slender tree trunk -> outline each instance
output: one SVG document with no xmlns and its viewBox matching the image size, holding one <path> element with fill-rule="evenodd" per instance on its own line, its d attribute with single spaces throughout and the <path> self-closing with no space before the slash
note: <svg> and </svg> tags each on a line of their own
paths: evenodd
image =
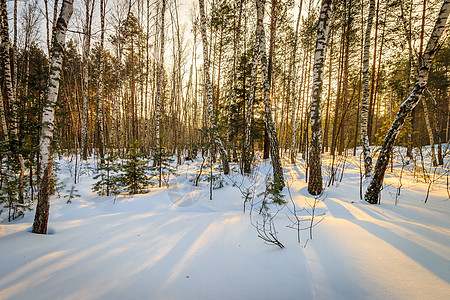
<svg viewBox="0 0 450 300">
<path fill-rule="evenodd" d="M 229 169 L 228 155 L 226 150 L 222 143 L 222 142 L 217 131 L 217 127 L 215 123 L 214 113 L 213 108 L 213 93 L 211 81 L 210 76 L 210 64 L 208 52 L 208 45 L 206 29 L 206 20 L 205 13 L 204 0 L 199 0 L 200 18 L 201 31 L 203 47 L 204 82 L 205 87 L 206 91 L 208 111 L 209 118 L 210 124 L 210 128 L 214 141 L 218 147 L 221 157 L 223 168 L 224 174 L 228 174 L 230 170 Z"/>
<path fill-rule="evenodd" d="M 332 72 L 333 50 L 333 35 L 332 31 L 333 29 L 331 25 L 330 28 L 330 37 L 331 39 L 329 47 L 330 49 L 329 61 L 328 74 L 328 88 L 327 95 L 325 123 L 324 130 L 324 135 L 322 147 L 322 152 L 328 151 L 329 149 L 329 125 L 330 104 L 331 94 Z"/>
<path fill-rule="evenodd" d="M 155 128 L 156 146 L 158 158 L 159 178 L 159 187 L 161 187 L 162 179 L 162 172 L 161 151 L 162 149 L 160 132 L 161 104 L 163 100 L 164 95 L 163 86 L 164 58 L 165 32 L 165 18 L 166 0 L 162 0 L 161 16 L 160 37 L 160 49 L 159 60 L 157 70 L 157 88 L 155 104 Z"/>
<path fill-rule="evenodd" d="M 344 49 L 343 72 L 342 97 L 342 103 L 341 101 L 343 115 L 342 115 L 339 129 L 340 133 L 339 154 L 342 154 L 345 148 L 345 141 L 346 133 L 345 135 L 346 118 L 344 117 L 345 111 L 345 107 L 347 106 L 348 98 L 348 88 L 349 66 L 350 39 L 351 28 L 353 19 L 351 15 L 352 3 L 353 1 L 349 0 L 349 3 L 345 2 L 345 16 L 346 22 L 344 31 L 345 33 L 344 44 L 345 42 Z"/>
<path fill-rule="evenodd" d="M 50 21 L 49 22 L 48 5 L 48 0 L 44 0 L 45 13 L 46 27 L 46 38 L 48 54 L 50 55 L 51 48 L 51 44 L 50 39 L 51 41 L 50 34 L 50 29 L 49 25 Z"/>
<path fill-rule="evenodd" d="M 358 102 L 357 115 L 356 128 L 354 138 L 354 147 L 353 156 L 356 156 L 356 152 L 358 144 L 358 134 L 361 135 L 360 129 L 359 126 L 361 125 L 360 118 L 361 97 L 362 85 L 362 77 L 364 46 L 364 21 L 362 17 L 361 20 L 361 41 L 360 60 L 359 71 L 358 92 L 357 100 Z M 360 1 L 361 9 L 361 16 L 365 15 L 364 14 L 364 9 L 363 0 Z"/>
<path fill-rule="evenodd" d="M 83 160 L 87 160 L 88 152 L 88 134 L 87 130 L 88 120 L 88 91 L 89 71 L 88 67 L 89 63 L 90 47 L 91 24 L 90 21 L 91 19 L 90 14 L 91 4 L 91 0 L 86 0 L 85 13 L 84 43 L 83 44 L 83 58 L 82 56 L 83 64 L 82 68 L 83 76 L 83 94 L 82 109 L 81 132 L 81 146 L 82 156 Z"/>
<path fill-rule="evenodd" d="M 371 177 L 372 173 L 372 159 L 370 150 L 370 146 L 368 132 L 368 123 L 369 101 L 369 67 L 370 45 L 370 36 L 375 8 L 375 0 L 370 0 L 369 13 L 366 31 L 365 36 L 363 58 L 363 95 L 361 105 L 361 140 L 364 158 L 364 177 Z"/>
<path fill-rule="evenodd" d="M 378 36 L 379 16 L 380 0 L 377 0 L 375 12 L 375 26 L 374 41 L 373 52 L 371 78 L 371 82 L 369 100 L 368 123 L 368 130 L 369 144 L 372 139 L 373 141 L 372 131 L 372 127 L 374 116 L 375 99 L 374 94 L 375 90 L 376 62 L 377 56 Z"/>
<path fill-rule="evenodd" d="M 4 94 L 1 88 L 0 91 L 0 117 L 2 129 L 4 136 L 5 141 L 9 144 L 9 132 L 6 117 L 5 104 L 11 101 L 10 97 L 12 96 L 12 87 L 9 87 L 7 80 L 8 68 L 10 69 L 9 58 L 9 31 L 7 26 L 8 24 L 7 17 L 6 0 L 1 0 L 0 5 L 0 54 L 3 55 L 2 59 L 4 66 L 4 76 L 6 83 L 6 91 Z M 3 95 L 6 94 L 6 99 L 3 100 Z M 11 70 L 9 69 L 9 74 Z"/>
<path fill-rule="evenodd" d="M 103 116 L 104 113 L 103 108 L 103 66 L 104 60 L 103 56 L 104 46 L 104 41 L 105 19 L 105 0 L 100 0 L 100 19 L 101 25 L 100 50 L 99 63 L 98 96 L 98 117 L 99 139 L 99 153 L 101 158 L 101 162 L 104 163 L 104 126 L 103 121 L 104 123 Z"/>
<path fill-rule="evenodd" d="M 260 37 L 256 35 L 254 49 L 251 65 L 252 67 L 251 71 L 250 86 L 249 93 L 246 104 L 246 115 L 244 139 L 243 156 L 242 160 L 243 162 L 243 172 L 246 174 L 250 174 L 251 170 L 251 164 L 252 160 L 251 153 L 251 133 L 253 114 L 253 105 L 255 93 L 255 85 L 257 69 L 257 63 L 259 55 L 259 44 L 258 40 Z"/>
<path fill-rule="evenodd" d="M 408 52 L 409 56 L 407 68 L 407 74 L 408 78 L 406 82 L 406 87 L 409 92 L 413 83 L 412 72 L 413 59 L 414 59 L 413 55 L 411 25 L 411 10 L 410 15 L 409 21 L 407 20 L 403 1 L 400 1 L 401 16 L 405 35 L 408 45 Z M 407 152 L 406 154 L 410 159 L 414 158 L 412 156 L 413 138 L 414 124 L 413 120 L 414 110 L 409 118 L 410 126 L 408 131 L 407 144 Z M 412 5 L 412 0 L 411 3 Z"/>
<path fill-rule="evenodd" d="M 232 91 L 232 101 L 229 106 L 228 115 L 228 126 L 231 127 L 231 121 L 234 107 L 236 106 L 237 100 L 237 89 L 238 79 L 237 70 L 239 59 L 240 52 L 239 45 L 240 47 L 241 31 L 241 22 L 242 18 L 243 4 L 244 0 L 236 0 L 240 2 L 238 8 L 239 10 L 238 21 L 234 20 L 234 28 L 233 51 L 233 62 Z M 236 146 L 237 132 L 231 135 L 229 131 L 227 133 L 227 143 L 229 144 L 231 142 L 233 149 L 233 156 L 236 157 Z M 233 138 L 230 142 L 230 136 Z M 241 154 L 244 155 L 244 153 Z"/>
<path fill-rule="evenodd" d="M 323 72 L 326 55 L 329 31 L 329 22 L 331 11 L 331 0 L 323 0 L 319 18 L 317 33 L 317 38 L 314 57 L 313 76 L 312 98 L 310 114 L 311 122 L 311 137 L 309 163 L 309 171 L 308 192 L 312 195 L 320 195 L 323 189 L 321 168 L 322 164 L 321 160 L 322 138 L 321 105 L 321 98 L 323 82 Z"/>
<path fill-rule="evenodd" d="M 437 162 L 435 150 L 434 135 L 432 127 L 431 128 L 430 116 L 427 104 L 424 97 L 421 97 L 421 101 L 424 109 L 424 115 L 427 131 L 428 132 L 431 149 L 431 153 L 432 163 L 435 168 L 437 166 Z M 420 39 L 419 54 L 419 64 L 421 61 L 423 53 L 424 35 L 425 22 L 426 10 L 426 0 L 423 0 L 422 18 L 421 27 Z M 420 64 L 419 69 L 421 66 Z"/>
<path fill-rule="evenodd" d="M 335 107 L 333 123 L 332 135 L 333 135 L 331 143 L 331 153 L 334 157 L 337 146 L 339 130 L 340 130 L 339 123 L 340 125 L 339 115 L 341 110 L 342 94 L 343 70 L 344 59 L 345 41 L 345 30 L 343 30 L 341 36 L 340 49 L 338 62 L 338 66 L 337 91 Z"/>
<path fill-rule="evenodd" d="M 424 110 L 424 115 L 425 121 L 430 143 L 431 156 L 432 162 L 433 167 L 436 167 L 438 165 L 436 155 L 435 146 L 435 142 L 434 133 L 431 125 L 430 116 L 429 110 L 426 102 L 424 97 L 422 95 L 421 100 L 421 102 L 423 106 Z"/>
<path fill-rule="evenodd" d="M 271 92 L 270 99 L 274 99 L 273 94 L 272 78 L 273 72 L 272 74 L 273 62 L 273 55 L 275 48 L 276 23 L 276 13 L 277 15 L 276 8 L 277 0 L 271 0 L 270 36 L 269 40 L 269 44 L 268 69 L 268 81 L 271 86 Z M 264 149 L 263 158 L 265 159 L 269 158 L 270 148 L 270 142 L 268 129 L 265 123 L 264 142 Z M 276 110 L 275 112 L 275 122 L 276 120 Z M 264 3 L 265 6 L 265 0 Z"/>
<path fill-rule="evenodd" d="M 281 164 L 279 153 L 279 145 L 276 130 L 272 118 L 270 94 L 271 85 L 269 77 L 266 50 L 265 36 L 263 23 L 265 0 L 256 0 L 257 16 L 256 36 L 259 36 L 259 53 L 261 64 L 261 70 L 264 93 L 265 119 L 265 125 L 269 142 L 271 159 L 272 163 L 274 180 L 275 185 L 281 190 L 284 186 L 283 170 Z"/>
<path fill-rule="evenodd" d="M 0 0 L 1 18 L 2 23 L 0 27 L 1 29 L 0 34 L 1 48 L 1 52 L 3 55 L 3 64 L 4 74 L 3 74 L 5 90 L 3 94 L 6 95 L 6 100 L 9 105 L 12 112 L 9 124 L 2 120 L 2 124 L 4 122 L 5 129 L 8 129 L 12 132 L 10 137 L 8 132 L 5 136 L 8 140 L 12 139 L 14 144 L 15 138 L 17 134 L 17 124 L 15 124 L 15 115 L 17 111 L 15 100 L 13 82 L 13 76 L 11 68 L 11 46 L 9 38 L 9 29 L 7 9 L 6 0 Z"/>
<path fill-rule="evenodd" d="M 440 47 L 439 40 L 445 28 L 448 16 L 450 12 L 450 0 L 444 0 L 431 35 L 421 61 L 419 61 L 419 73 L 410 96 L 404 101 L 400 107 L 396 117 L 384 139 L 380 152 L 372 179 L 367 189 L 365 196 L 365 200 L 372 204 L 378 203 L 379 194 L 380 192 L 386 169 L 395 141 L 399 134 L 407 116 L 417 104 L 420 100 L 420 98 L 427 83 L 429 72 L 433 58 Z"/>
<path fill-rule="evenodd" d="M 40 234 L 46 234 L 50 205 L 50 176 L 52 172 L 52 161 L 53 152 L 52 145 L 54 128 L 55 110 L 55 105 L 58 97 L 59 83 L 61 70 L 63 49 L 65 40 L 65 35 L 68 23 L 72 14 L 73 8 L 73 0 L 63 0 L 61 11 L 55 29 L 53 43 L 51 53 L 51 63 L 50 74 L 47 87 L 47 98 L 43 107 L 42 126 L 40 141 L 40 171 L 39 178 L 40 176 L 39 198 L 36 209 L 32 232 Z"/>
<path fill-rule="evenodd" d="M 291 134 L 290 157 L 291 164 L 295 164 L 296 154 L 297 154 L 296 149 L 295 143 L 296 131 L 297 130 L 296 126 L 297 124 L 295 119 L 296 99 L 296 57 L 298 38 L 299 23 L 300 23 L 302 7 L 302 0 L 300 0 L 299 8 L 294 39 L 293 51 L 291 59 L 290 70 L 290 78 L 289 76 L 291 92 L 290 95 L 292 104 L 291 119 Z"/>
</svg>

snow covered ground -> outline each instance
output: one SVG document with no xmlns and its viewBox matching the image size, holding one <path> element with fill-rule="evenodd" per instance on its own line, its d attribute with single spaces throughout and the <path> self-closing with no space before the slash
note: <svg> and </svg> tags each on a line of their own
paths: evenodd
<svg viewBox="0 0 450 300">
<path fill-rule="evenodd" d="M 229 177 L 223 177 L 224 187 L 213 191 L 213 200 L 209 200 L 209 184 L 203 180 L 198 188 L 191 185 L 200 162 L 179 166 L 177 178 L 172 177 L 169 188 L 151 188 L 151 193 L 131 196 L 101 197 L 92 192 L 93 174 L 90 170 L 75 187 L 80 195 L 67 205 L 64 197 L 52 197 L 48 235 L 38 235 L 30 233 L 34 212 L 27 212 L 24 218 L 10 223 L 0 222 L 0 299 L 450 299 L 450 204 L 443 178 L 431 187 L 429 199 L 424 203 L 428 184 L 413 179 L 412 172 L 404 172 L 400 197 L 395 201 L 399 177 L 388 173 L 380 205 L 369 205 L 359 199 L 359 163 L 349 157 L 341 182 L 327 188 L 315 207 L 313 225 L 313 239 L 309 241 L 309 229 L 314 199 L 307 192 L 304 167 L 301 162 L 294 166 L 285 161 L 285 174 L 289 188 L 283 191 L 291 211 L 290 191 L 301 221 L 301 242 L 297 243 L 297 231 L 291 228 L 296 217 L 284 207 L 273 220 L 279 237 L 285 248 L 265 244 L 258 236 L 254 224 L 261 224 L 263 217 L 258 214 L 258 193 L 263 191 L 264 179 L 270 168 L 270 162 L 261 162 L 254 175 L 255 189 L 254 210 L 250 216 L 247 202 L 245 214 L 241 190 L 252 189 L 252 180 L 244 179 L 236 172 Z M 60 176 L 69 190 L 73 180 L 69 170 L 74 164 L 62 159 Z"/>
</svg>

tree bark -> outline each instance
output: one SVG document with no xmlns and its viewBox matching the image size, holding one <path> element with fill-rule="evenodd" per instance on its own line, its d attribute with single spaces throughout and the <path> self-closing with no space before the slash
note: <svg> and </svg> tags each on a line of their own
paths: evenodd
<svg viewBox="0 0 450 300">
<path fill-rule="evenodd" d="M 83 62 L 82 70 L 83 74 L 83 92 L 82 109 L 81 132 L 81 146 L 82 156 L 83 160 L 87 160 L 88 152 L 88 135 L 87 131 L 88 115 L 88 107 L 87 109 L 88 101 L 88 91 L 89 71 L 88 67 L 89 63 L 91 26 L 91 19 L 90 14 L 91 4 L 91 0 L 86 0 L 85 13 L 84 43 L 83 44 L 83 54 L 82 58 Z"/>
<path fill-rule="evenodd" d="M 302 7 L 302 0 L 300 0 L 299 9 L 297 20 L 295 33 L 294 40 L 293 51 L 291 59 L 290 70 L 290 85 L 291 91 L 290 95 L 292 104 L 291 119 L 291 134 L 290 157 L 291 164 L 295 164 L 295 162 L 297 151 L 295 144 L 295 140 L 297 125 L 295 118 L 296 114 L 295 115 L 296 103 L 296 56 L 298 40 L 299 23 L 300 23 Z"/>
<path fill-rule="evenodd" d="M 387 166 L 395 141 L 399 134 L 407 116 L 417 104 L 419 102 L 427 83 L 430 68 L 433 59 L 440 46 L 439 41 L 444 30 L 450 11 L 450 0 L 444 0 L 431 35 L 421 61 L 419 61 L 420 69 L 412 91 L 409 97 L 401 105 L 395 119 L 392 124 L 383 142 L 372 179 L 367 189 L 365 196 L 365 200 L 372 204 L 378 203 L 379 195 Z"/>
<path fill-rule="evenodd" d="M 372 173 L 372 159 L 370 150 L 370 146 L 368 134 L 368 122 L 369 100 L 369 67 L 370 45 L 370 36 L 375 8 L 375 0 L 370 0 L 369 13 L 366 31 L 365 36 L 363 56 L 363 95 L 361 105 L 361 140 L 362 148 L 364 159 L 364 175 L 366 178 L 371 177 Z"/>
<path fill-rule="evenodd" d="M 321 168 L 322 164 L 321 160 L 322 138 L 321 105 L 321 97 L 323 85 L 323 72 L 328 40 L 329 30 L 329 22 L 331 11 L 331 0 L 323 0 L 318 22 L 317 37 L 314 58 L 313 75 L 312 98 L 310 111 L 311 125 L 310 158 L 309 156 L 309 171 L 308 192 L 312 195 L 320 195 L 323 189 Z"/>
<path fill-rule="evenodd" d="M 253 55 L 251 65 L 252 66 L 251 73 L 249 93 L 247 100 L 245 109 L 246 113 L 244 140 L 243 155 L 242 159 L 243 163 L 243 172 L 246 174 L 250 174 L 251 170 L 252 157 L 251 156 L 251 130 L 253 115 L 253 105 L 255 93 L 255 86 L 257 67 L 257 63 L 259 55 L 259 41 L 258 43 L 259 36 L 256 35 Z"/>
<path fill-rule="evenodd" d="M 347 121 L 345 117 L 345 113 L 348 100 L 348 89 L 349 67 L 350 37 L 350 33 L 352 29 L 352 21 L 353 19 L 351 15 L 352 7 L 352 0 L 346 1 L 345 2 L 345 17 L 344 40 L 344 57 L 343 61 L 342 96 L 341 108 L 342 114 L 339 128 L 340 136 L 339 149 L 338 147 L 339 154 L 343 154 L 345 147 L 345 139 L 346 135 L 345 129 Z"/>
<path fill-rule="evenodd" d="M 162 149 L 160 132 L 161 104 L 164 95 L 163 86 L 164 59 L 165 33 L 165 18 L 166 0 L 162 0 L 161 16 L 160 37 L 160 49 L 159 60 L 157 68 L 157 87 L 155 103 L 155 126 L 156 148 L 158 158 L 159 178 L 158 182 L 160 188 L 162 181 L 162 174 L 161 170 L 162 166 L 161 157 L 162 157 L 161 153 Z"/>
<path fill-rule="evenodd" d="M 276 22 L 276 8 L 277 0 L 271 0 L 270 31 L 269 46 L 268 67 L 268 80 L 270 85 L 272 82 L 272 68 L 273 54 L 275 46 Z M 264 138 L 263 159 L 269 158 L 270 150 L 270 142 L 268 130 L 265 124 L 264 131 Z M 272 92 L 269 99 L 273 99 L 273 94 Z M 276 110 L 275 112 L 275 120 L 276 118 Z M 273 91 L 273 86 L 270 90 Z"/>
<path fill-rule="evenodd" d="M 4 103 L 9 103 L 9 105 L 13 105 L 13 97 L 12 77 L 11 73 L 10 50 L 9 31 L 8 16 L 7 11 L 6 0 L 0 0 L 0 53 L 2 56 L 4 72 L 3 77 L 5 82 L 4 85 L 5 89 L 4 92 L 0 90 L 0 96 L 6 95 L 5 101 L 1 103 L 0 108 L 1 119 L 2 129 L 5 135 L 5 141 L 9 143 L 9 128 L 6 117 L 5 107 Z"/>
<path fill-rule="evenodd" d="M 266 45 L 264 27 L 263 23 L 265 0 L 256 0 L 257 16 L 256 34 L 259 38 L 259 54 L 261 65 L 261 71 L 264 94 L 265 118 L 265 125 L 269 142 L 270 152 L 273 170 L 274 182 L 277 187 L 281 190 L 284 186 L 283 170 L 281 164 L 279 152 L 279 145 L 276 130 L 272 118 L 270 94 L 271 84 L 269 77 L 266 50 Z"/>
<path fill-rule="evenodd" d="M 436 156 L 435 145 L 435 139 L 433 130 L 431 125 L 429 109 L 428 108 L 427 103 L 424 97 L 423 96 L 419 98 L 421 98 L 421 102 L 423 106 L 424 110 L 424 115 L 426 127 L 428 133 L 430 145 L 432 164 L 434 168 L 438 165 Z"/>
<path fill-rule="evenodd" d="M 208 52 L 208 45 L 206 29 L 206 20 L 205 13 L 204 0 L 199 0 L 200 18 L 201 31 L 203 48 L 203 54 L 204 84 L 206 91 L 208 112 L 211 132 L 214 141 L 218 147 L 221 157 L 223 168 L 224 174 L 228 174 L 230 170 L 229 169 L 228 155 L 226 150 L 219 136 L 216 125 L 213 107 L 213 93 L 211 81 L 210 76 L 210 64 Z"/>
<path fill-rule="evenodd" d="M 103 57 L 104 45 L 105 17 L 105 0 L 100 0 L 100 19 L 101 25 L 100 50 L 99 63 L 98 96 L 98 117 L 99 139 L 99 152 L 102 164 L 104 160 L 104 134 L 103 113 L 104 115 L 103 106 L 103 69 L 104 59 Z"/>
<path fill-rule="evenodd" d="M 43 107 L 42 126 L 40 141 L 40 175 L 39 198 L 36 209 L 32 232 L 40 234 L 46 234 L 50 205 L 50 177 L 53 165 L 52 160 L 53 151 L 52 147 L 54 127 L 55 111 L 55 106 L 58 96 L 60 75 L 61 71 L 63 49 L 64 45 L 67 26 L 73 11 L 73 0 L 63 0 L 61 11 L 56 25 L 51 53 L 51 63 L 50 74 L 47 87 L 47 96 Z"/>
<path fill-rule="evenodd" d="M 375 12 L 375 22 L 374 43 L 373 50 L 371 80 L 369 100 L 368 123 L 368 133 L 369 143 L 373 139 L 372 132 L 372 126 L 374 117 L 375 97 L 374 99 L 375 86 L 376 64 L 377 55 L 378 37 L 379 16 L 380 4 L 380 0 L 377 0 Z"/>
</svg>

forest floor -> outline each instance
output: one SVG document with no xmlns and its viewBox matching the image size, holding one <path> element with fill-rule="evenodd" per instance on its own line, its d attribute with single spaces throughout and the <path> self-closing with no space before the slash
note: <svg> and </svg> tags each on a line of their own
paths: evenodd
<svg viewBox="0 0 450 300">
<path fill-rule="evenodd" d="M 214 190 L 211 201 L 207 173 L 202 177 L 197 188 L 192 183 L 199 169 L 200 161 L 186 163 L 178 167 L 178 176 L 169 178 L 169 188 L 151 188 L 148 194 L 101 197 L 92 191 L 94 171 L 82 165 L 80 180 L 75 186 L 78 196 L 68 205 L 65 191 L 52 198 L 48 235 L 37 235 L 30 232 L 34 214 L 32 210 L 19 220 L 0 223 L 0 299 L 450 299 L 450 205 L 445 176 L 429 174 L 435 180 L 430 189 L 429 198 L 425 201 L 428 185 L 423 179 L 423 172 L 403 171 L 400 197 L 396 196 L 400 178 L 400 165 L 394 164 L 394 173 L 387 173 L 380 205 L 371 205 L 360 200 L 360 172 L 359 157 L 335 161 L 338 166 L 337 180 L 317 201 L 307 193 L 304 162 L 293 165 L 283 161 L 287 187 L 283 190 L 286 207 L 269 206 L 269 214 L 259 214 L 265 188 L 265 179 L 271 168 L 270 161 L 259 161 L 251 178 L 241 177 L 235 164 L 230 176 L 217 175 L 214 179 L 224 187 Z M 69 190 L 73 182 L 74 160 L 60 159 L 60 178 Z M 261 235 L 274 233 L 285 248 L 266 243 L 258 236 L 257 227 Z M 325 184 L 330 176 L 330 160 L 325 160 Z M 247 191 L 254 197 L 244 205 L 243 194 Z M 263 230 L 264 220 L 276 230 Z M 93 159 L 88 165 L 95 167 Z"/>
</svg>

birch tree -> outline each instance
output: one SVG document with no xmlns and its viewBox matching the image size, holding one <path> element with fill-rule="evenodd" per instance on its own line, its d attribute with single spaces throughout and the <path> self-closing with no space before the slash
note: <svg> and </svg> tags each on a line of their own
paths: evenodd
<svg viewBox="0 0 450 300">
<path fill-rule="evenodd" d="M 369 67 L 370 45 L 370 37 L 374 14 L 375 12 L 375 0 L 370 0 L 369 11 L 367 25 L 365 35 L 364 47 L 363 54 L 363 68 L 362 72 L 363 76 L 363 95 L 361 105 L 361 141 L 363 150 L 364 160 L 364 171 L 365 177 L 370 177 L 372 174 L 372 159 L 370 149 L 369 139 L 368 134 L 368 122 L 369 100 Z"/>
<path fill-rule="evenodd" d="M 99 152 L 102 162 L 104 158 L 104 137 L 103 114 L 104 114 L 103 107 L 103 72 L 104 56 L 103 55 L 104 47 L 105 19 L 105 10 L 106 0 L 100 0 L 100 17 L 101 29 L 100 44 L 99 67 L 98 90 L 98 117 L 99 139 Z"/>
<path fill-rule="evenodd" d="M 290 95 L 292 104 L 292 111 L 291 120 L 292 124 L 291 129 L 291 138 L 290 157 L 291 163 L 295 165 L 296 151 L 296 145 L 295 140 L 296 130 L 297 130 L 295 117 L 296 107 L 296 56 L 298 40 L 298 35 L 300 20 L 301 19 L 302 5 L 303 1 L 300 0 L 299 9 L 296 26 L 294 40 L 293 51 L 291 59 L 290 72 L 290 79 L 291 91 Z"/>
<path fill-rule="evenodd" d="M 251 173 L 251 165 L 252 161 L 251 152 L 251 133 L 253 113 L 253 107 L 255 92 L 255 85 L 257 69 L 257 63 L 259 55 L 259 43 L 258 41 L 259 37 L 257 34 L 255 41 L 252 60 L 251 65 L 252 67 L 251 72 L 249 93 L 247 99 L 245 110 L 246 111 L 246 115 L 244 135 L 244 145 L 242 155 L 243 167 L 243 171 L 246 175 Z"/>
<path fill-rule="evenodd" d="M 218 133 L 217 128 L 214 117 L 213 104 L 213 93 L 211 81 L 210 76 L 210 64 L 208 52 L 208 45 L 206 29 L 206 20 L 205 13 L 204 0 L 199 0 L 200 20 L 201 33 L 202 37 L 203 51 L 203 58 L 204 80 L 204 86 L 206 90 L 208 113 L 211 133 L 214 141 L 219 149 L 220 154 L 222 162 L 224 174 L 228 174 L 229 172 L 228 154 L 220 138 Z"/>
<path fill-rule="evenodd" d="M 87 136 L 88 109 L 87 105 L 88 99 L 88 90 L 89 74 L 88 63 L 90 52 L 91 28 L 92 14 L 91 10 L 93 10 L 95 0 L 85 0 L 85 23 L 83 45 L 83 70 L 83 93 L 82 108 L 81 131 L 81 142 L 82 158 L 86 161 L 88 153 Z"/>
<path fill-rule="evenodd" d="M 161 187 L 162 177 L 162 168 L 161 153 L 162 149 L 160 133 L 160 126 L 161 104 L 161 100 L 163 96 L 163 83 L 162 78 L 164 70 L 164 58 L 165 26 L 165 18 L 166 0 L 162 0 L 161 19 L 161 24 L 160 31 L 161 29 L 160 38 L 160 53 L 159 62 L 157 68 L 157 88 L 155 104 L 155 126 L 156 144 L 156 148 L 158 152 L 159 181 L 159 187 Z"/>
<path fill-rule="evenodd" d="M 424 114 L 425 122 L 427 130 L 429 137 L 431 153 L 432 163 L 435 168 L 437 166 L 437 162 L 435 150 L 435 141 L 433 129 L 432 130 L 430 119 L 430 114 L 428 108 L 427 103 L 424 97 L 422 95 L 421 100 L 424 110 Z M 421 60 L 423 51 L 424 37 L 425 18 L 426 12 L 426 0 L 423 0 L 422 20 L 421 23 L 420 43 L 419 50 L 419 63 Z"/>
<path fill-rule="evenodd" d="M 67 26 L 73 11 L 73 0 L 63 0 L 61 10 L 54 31 L 52 42 L 50 75 L 48 80 L 46 98 L 43 108 L 42 125 L 39 148 L 40 150 L 40 171 L 39 176 L 40 180 L 39 193 L 39 198 L 36 209 L 32 232 L 40 234 L 46 234 L 50 207 L 50 177 L 53 167 L 53 151 L 52 146 L 55 123 L 55 105 L 58 97 L 63 51 Z"/>
<path fill-rule="evenodd" d="M 383 141 L 379 156 L 375 168 L 374 173 L 366 192 L 365 196 L 365 200 L 372 204 L 378 203 L 379 195 L 383 181 L 385 172 L 396 140 L 408 115 L 414 108 L 420 100 L 427 83 L 431 65 L 434 57 L 441 45 L 439 41 L 445 28 L 450 10 L 450 0 L 444 0 L 432 32 L 425 50 L 419 62 L 419 71 L 412 91 L 407 99 L 402 103 L 396 116 L 390 128 Z"/>
<path fill-rule="evenodd" d="M 322 192 L 322 175 L 321 168 L 322 164 L 321 160 L 322 138 L 321 105 L 321 98 L 323 83 L 323 72 L 326 54 L 329 30 L 329 22 L 331 11 L 331 0 L 323 0 L 319 17 L 319 19 L 316 44 L 314 56 L 312 93 L 312 99 L 310 111 L 311 125 L 310 157 L 309 162 L 309 171 L 308 192 L 312 195 L 320 195 Z"/>
<path fill-rule="evenodd" d="M 265 120 L 265 124 L 269 142 L 269 147 L 273 170 L 274 182 L 276 186 L 281 190 L 284 186 L 283 170 L 281 164 L 279 153 L 279 145 L 276 131 L 272 117 L 271 101 L 270 96 L 270 80 L 268 76 L 268 67 L 266 51 L 266 44 L 263 20 L 264 18 L 264 14 L 265 0 L 256 0 L 257 16 L 256 36 L 259 36 L 259 54 L 261 66 L 261 72 L 264 94 Z"/>
<path fill-rule="evenodd" d="M 7 103 L 14 105 L 14 96 L 13 89 L 11 68 L 10 55 L 10 49 L 11 47 L 9 39 L 9 30 L 7 9 L 6 0 L 0 0 L 0 22 L 1 20 L 0 29 L 0 43 L 2 58 L 3 69 L 4 71 L 3 77 L 5 82 L 4 86 L 5 90 L 3 94 L 6 96 Z M 11 125 L 7 123 L 4 105 L 2 101 L 0 108 L 2 128 L 3 128 L 5 135 L 5 139 L 8 143 L 10 141 L 8 129 L 10 129 Z M 16 124 L 11 124 L 14 129 Z M 14 113 L 14 107 L 13 110 Z"/>
<path fill-rule="evenodd" d="M 19 125 L 18 118 L 18 114 L 17 87 L 17 61 L 16 57 L 17 51 L 17 1 L 14 2 L 14 44 L 12 48 L 10 43 L 9 36 L 8 16 L 7 11 L 6 0 L 1 0 L 0 4 L 1 16 L 1 28 L 0 32 L 1 48 L 3 54 L 4 72 L 4 79 L 5 83 L 7 100 L 10 105 L 11 117 L 10 116 L 9 128 L 11 134 L 8 133 L 8 125 L 6 122 L 6 118 L 3 103 L 0 107 L 1 120 L 5 135 L 5 141 L 8 142 L 13 155 L 14 161 L 18 162 L 20 167 L 20 172 L 18 184 L 18 199 L 20 203 L 24 203 L 23 188 L 23 183 L 25 168 L 24 160 L 22 155 L 19 151 L 19 140 L 18 129 Z M 11 61 L 13 62 L 14 70 L 11 70 Z"/>
</svg>

